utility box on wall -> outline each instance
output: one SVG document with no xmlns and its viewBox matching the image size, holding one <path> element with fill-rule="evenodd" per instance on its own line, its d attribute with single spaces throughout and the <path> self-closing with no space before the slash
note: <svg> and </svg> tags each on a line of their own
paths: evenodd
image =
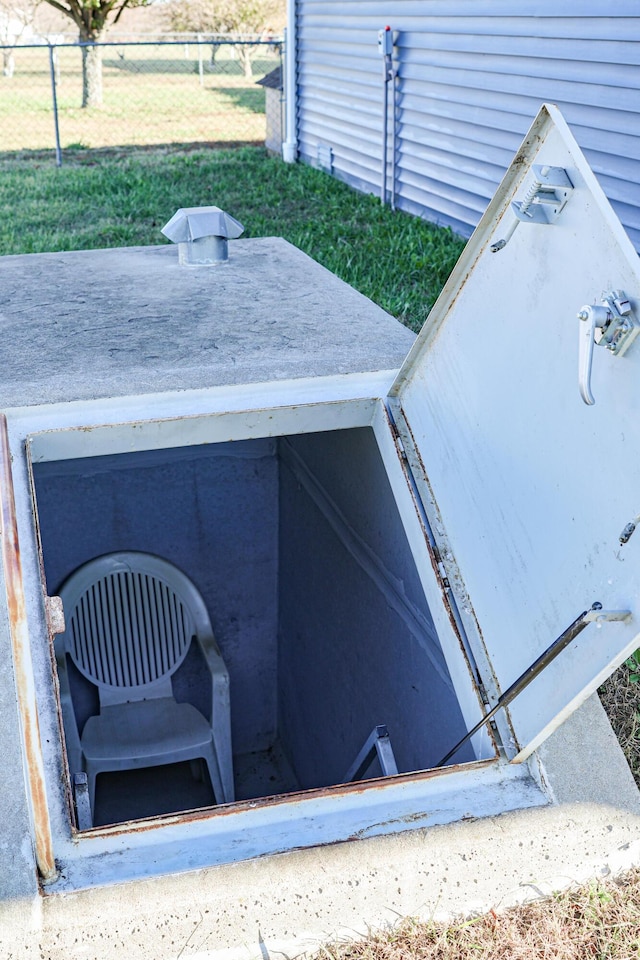
<svg viewBox="0 0 640 960">
<path fill-rule="evenodd" d="M 283 69 L 279 65 L 256 83 L 263 87 L 265 92 L 265 99 L 266 131 L 265 146 L 268 151 L 280 156 L 282 151 L 282 144 L 284 139 L 283 106 Z"/>
<path fill-rule="evenodd" d="M 418 339 L 283 241 L 235 241 L 226 264 L 180 268 L 172 247 L 6 258 L 0 269 L 15 298 L 4 306 L 4 323 L 20 351 L 5 380 L 4 511 L 19 537 L 21 565 L 4 561 L 9 593 L 24 599 L 25 621 L 9 611 L 23 731 L 36 713 L 41 731 L 23 749 L 36 752 L 26 804 L 40 870 L 52 893 L 230 863 L 257 856 L 545 804 L 550 800 L 529 759 L 548 736 L 640 642 L 637 632 L 639 537 L 622 535 L 638 518 L 640 423 L 637 414 L 640 346 L 633 346 L 640 292 L 637 257 L 557 111 L 544 107 Z M 235 800 L 226 803 L 181 780 L 173 807 L 165 801 L 173 771 L 165 764 L 159 781 L 99 780 L 90 822 L 80 817 L 72 767 L 51 644 L 63 629 L 55 599 L 69 576 L 88 561 L 120 550 L 162 556 L 190 578 L 204 600 L 228 675 Z M 206 714 L 212 693 L 203 662 L 188 654 L 172 677 L 171 696 Z M 566 647 L 490 724 L 481 722 L 512 683 L 579 619 Z M 69 677 L 80 730 L 104 709 L 81 675 Z M 373 730 L 385 725 L 396 769 L 373 751 L 353 783 L 349 773 Z M 63 287 L 80 262 L 95 267 L 91 292 L 64 303 Z M 127 802 L 106 804 L 110 784 Z M 59 347 L 43 352 L 40 331 Z M 476 724 L 480 730 L 446 758 Z"/>
</svg>

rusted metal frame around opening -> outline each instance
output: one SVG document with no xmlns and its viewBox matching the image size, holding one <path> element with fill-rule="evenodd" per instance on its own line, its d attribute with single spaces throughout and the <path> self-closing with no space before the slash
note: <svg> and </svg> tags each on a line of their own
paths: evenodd
<svg viewBox="0 0 640 960">
<path fill-rule="evenodd" d="M 84 841 L 99 840 L 103 838 L 142 834 L 177 825 L 211 821 L 213 823 L 230 819 L 258 809 L 267 809 L 290 804 L 296 805 L 301 802 L 334 797 L 375 794 L 388 786 L 390 782 L 427 782 L 457 773 L 486 769 L 497 762 L 494 757 L 451 765 L 445 768 L 434 768 L 346 783 L 251 799 L 215 806 L 164 814 L 118 823 L 94 826 L 86 830 L 74 829 L 74 835 Z M 409 814 L 412 821 L 428 811 L 426 807 Z M 87 845 L 85 852 L 91 852 Z M 309 846 L 317 845 L 312 842 Z"/>
<path fill-rule="evenodd" d="M 43 880 L 50 881 L 56 877 L 56 872 L 45 784 L 45 777 L 27 620 L 27 614 L 18 536 L 10 450 L 6 417 L 0 413 L 0 489 L 2 532 L 2 554 L 18 705 L 23 739 L 34 832 L 36 862 Z"/>
<path fill-rule="evenodd" d="M 231 815 L 241 814 L 243 810 L 258 807 L 269 807 L 302 799 L 371 791 L 388 783 L 389 779 L 400 780 L 429 780 L 459 769 L 455 764 L 444 770 L 413 771 L 390 778 L 378 778 L 353 784 L 337 785 L 285 795 L 278 795 L 216 807 L 206 808 L 142 819 L 137 821 L 106 825 L 85 830 L 80 830 L 76 821 L 72 802 L 68 768 L 66 764 L 66 751 L 62 750 L 65 755 L 64 773 L 65 777 L 65 791 L 73 835 L 87 839 L 137 833 L 181 823 L 204 820 L 214 820 Z M 47 597 L 47 589 L 39 530 L 37 499 L 33 474 L 33 463 L 30 441 L 33 437 L 27 439 L 27 459 L 33 499 L 41 578 L 45 604 L 57 598 Z M 487 759 L 464 764 L 464 768 L 481 768 L 496 762 L 493 756 Z M 62 728 L 61 737 L 64 745 L 64 733 Z M 154 423 L 158 421 L 152 420 L 144 423 Z"/>
<path fill-rule="evenodd" d="M 36 539 L 41 590 L 44 603 L 50 647 L 51 664 L 57 719 L 57 730 L 62 746 L 63 786 L 66 806 L 72 831 L 77 833 L 76 813 L 73 798 L 61 705 L 59 684 L 53 642 L 55 635 L 63 633 L 65 629 L 64 613 L 61 598 L 54 596 L 49 596 L 45 571 L 39 515 L 33 466 L 30 446 L 26 442 L 25 449 Z"/>
</svg>

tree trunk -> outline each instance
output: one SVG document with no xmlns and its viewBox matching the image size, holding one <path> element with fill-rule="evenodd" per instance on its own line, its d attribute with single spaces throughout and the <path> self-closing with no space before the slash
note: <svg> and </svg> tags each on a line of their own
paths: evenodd
<svg viewBox="0 0 640 960">
<path fill-rule="evenodd" d="M 83 83 L 82 98 L 82 108 L 102 107 L 103 99 L 102 68 L 102 48 L 94 43 L 82 47 L 82 79 Z"/>
<path fill-rule="evenodd" d="M 245 79 L 250 79 L 253 77 L 252 64 L 253 47 L 248 45 L 238 45 L 237 48 L 238 58 L 242 66 Z"/>
<path fill-rule="evenodd" d="M 15 64 L 14 49 L 5 47 L 3 51 L 3 75 L 9 78 L 13 77 L 15 70 Z"/>
</svg>

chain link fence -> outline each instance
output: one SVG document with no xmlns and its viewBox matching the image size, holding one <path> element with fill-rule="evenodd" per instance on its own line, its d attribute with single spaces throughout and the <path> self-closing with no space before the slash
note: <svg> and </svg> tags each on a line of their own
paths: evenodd
<svg viewBox="0 0 640 960">
<path fill-rule="evenodd" d="M 238 38 L 199 37 L 191 39 L 133 42 L 112 42 L 94 45 L 69 43 L 0 46 L 0 157 L 18 157 L 26 151 L 53 150 L 59 164 L 66 150 L 129 146 L 173 146 L 199 144 L 223 146 L 266 143 L 272 148 L 280 135 L 283 114 L 282 73 L 282 43 L 277 39 Z M 83 47 L 96 49 L 102 62 L 102 106 L 83 107 Z"/>
</svg>

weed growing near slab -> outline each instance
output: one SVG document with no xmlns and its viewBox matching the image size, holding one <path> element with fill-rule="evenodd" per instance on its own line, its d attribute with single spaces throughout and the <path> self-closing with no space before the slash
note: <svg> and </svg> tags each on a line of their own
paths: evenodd
<svg viewBox="0 0 640 960">
<path fill-rule="evenodd" d="M 637 673 L 640 651 L 638 651 L 613 674 L 600 688 L 599 695 L 615 733 L 624 753 L 636 783 L 640 786 L 640 683 L 634 679 Z"/>
<path fill-rule="evenodd" d="M 163 243 L 160 229 L 179 207 L 215 204 L 228 211 L 245 225 L 245 237 L 281 236 L 293 243 L 415 330 L 419 329 L 465 243 L 450 231 L 382 206 L 375 197 L 359 194 L 324 173 L 299 164 L 287 165 L 257 147 L 234 150 L 198 150 L 178 153 L 159 150 L 77 152 L 57 170 L 48 156 L 23 154 L 24 159 L 0 161 L 0 253 L 9 254 Z"/>
</svg>

